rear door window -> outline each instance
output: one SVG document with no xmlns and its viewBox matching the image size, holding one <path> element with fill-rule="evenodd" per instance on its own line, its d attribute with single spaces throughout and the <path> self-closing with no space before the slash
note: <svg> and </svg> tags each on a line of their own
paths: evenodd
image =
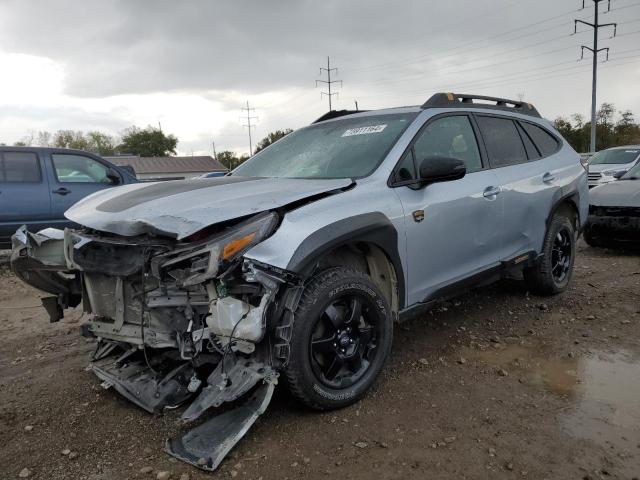
<svg viewBox="0 0 640 480">
<path fill-rule="evenodd" d="M 539 126 L 526 122 L 521 122 L 521 124 L 532 140 L 538 148 L 543 157 L 551 155 L 558 150 L 559 144 L 556 138 Z"/>
<path fill-rule="evenodd" d="M 492 167 L 496 168 L 528 162 L 528 160 L 524 145 L 519 133 L 513 120 L 505 118 L 482 116 L 478 116 L 477 120 L 487 151 Z"/>
<path fill-rule="evenodd" d="M 38 183 L 42 180 L 38 157 L 35 153 L 29 152 L 0 152 L 0 182 L 15 183 Z"/>
</svg>

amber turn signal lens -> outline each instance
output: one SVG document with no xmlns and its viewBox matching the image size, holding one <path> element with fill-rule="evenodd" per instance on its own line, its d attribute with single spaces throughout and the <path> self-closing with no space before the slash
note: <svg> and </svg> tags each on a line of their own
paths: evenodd
<svg viewBox="0 0 640 480">
<path fill-rule="evenodd" d="M 226 260 L 233 256 L 247 246 L 255 237 L 257 233 L 253 232 L 245 236 L 227 243 L 223 249 L 222 259 Z"/>
</svg>

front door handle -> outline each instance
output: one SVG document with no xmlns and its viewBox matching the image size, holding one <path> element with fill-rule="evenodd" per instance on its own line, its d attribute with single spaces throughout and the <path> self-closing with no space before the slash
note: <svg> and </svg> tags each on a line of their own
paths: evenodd
<svg viewBox="0 0 640 480">
<path fill-rule="evenodd" d="M 545 183 L 550 183 L 556 180 L 556 177 L 552 174 L 549 172 L 548 172 L 543 175 L 542 180 Z"/>
<path fill-rule="evenodd" d="M 486 198 L 491 199 L 501 193 L 501 188 L 499 187 L 495 187 L 492 186 L 488 187 L 484 190 L 483 195 Z"/>
<path fill-rule="evenodd" d="M 53 193 L 64 196 L 68 194 L 72 191 L 64 187 L 61 187 L 56 190 L 52 190 L 52 194 Z"/>
</svg>

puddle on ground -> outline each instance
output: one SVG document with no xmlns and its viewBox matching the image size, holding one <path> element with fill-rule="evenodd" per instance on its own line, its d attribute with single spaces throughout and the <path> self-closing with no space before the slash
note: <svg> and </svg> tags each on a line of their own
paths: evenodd
<svg viewBox="0 0 640 480">
<path fill-rule="evenodd" d="M 640 367 L 640 357 L 621 351 L 614 353 L 597 352 L 574 358 L 555 358 L 545 354 L 544 345 L 508 345 L 498 344 L 484 350 L 464 349 L 462 356 L 469 360 L 477 360 L 496 368 L 501 368 L 526 382 L 567 398 L 571 405 L 559 414 L 559 420 L 572 436 L 591 441 L 604 448 L 611 454 L 623 460 L 623 469 L 633 468 L 633 474 L 640 474 Z"/>
</svg>

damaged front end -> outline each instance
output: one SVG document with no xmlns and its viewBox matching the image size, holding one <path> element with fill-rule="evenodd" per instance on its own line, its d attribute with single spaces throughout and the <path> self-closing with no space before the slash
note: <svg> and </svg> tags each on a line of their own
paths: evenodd
<svg viewBox="0 0 640 480">
<path fill-rule="evenodd" d="M 265 409 L 270 400 L 286 350 L 286 325 L 271 325 L 269 319 L 282 318 L 284 292 L 296 292 L 296 280 L 289 273 L 253 263 L 242 257 L 246 251 L 272 234 L 278 226 L 279 218 L 275 212 L 265 212 L 238 223 L 228 223 L 207 228 L 181 241 L 155 236 L 124 237 L 86 230 L 46 230 L 33 234 L 22 227 L 13 237 L 12 267 L 16 275 L 28 284 L 53 295 L 42 300 L 52 322 L 61 319 L 64 309 L 82 304 L 83 311 L 92 315 L 82 330 L 98 340 L 88 368 L 98 376 L 105 388 L 112 388 L 148 412 L 155 413 L 190 403 L 180 418 L 184 423 L 196 421 L 208 410 L 238 399 L 253 390 L 252 395 L 246 404 L 212 418 L 179 438 L 167 440 L 166 448 L 169 453 L 200 468 L 214 470 Z"/>
</svg>

